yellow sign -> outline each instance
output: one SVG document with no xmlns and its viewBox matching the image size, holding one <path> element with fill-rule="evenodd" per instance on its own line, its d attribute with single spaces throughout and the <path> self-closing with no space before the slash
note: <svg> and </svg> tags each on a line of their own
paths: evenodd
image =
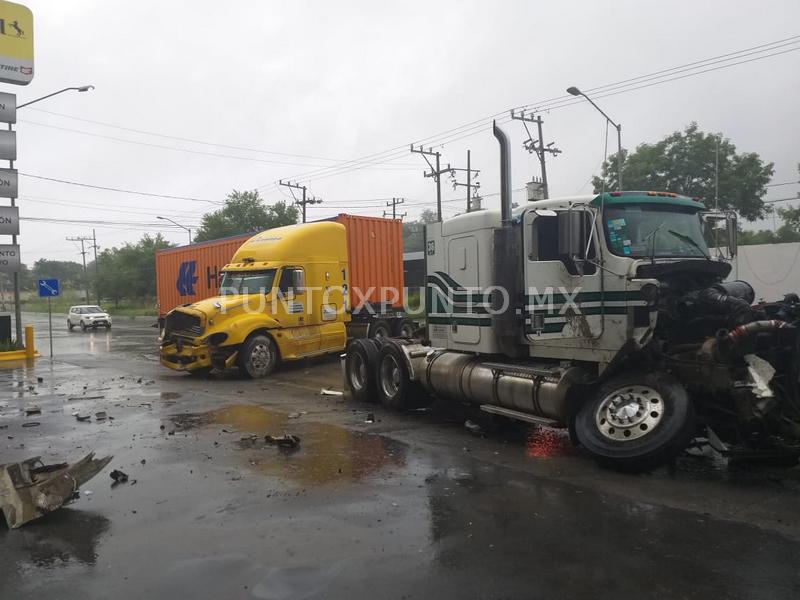
<svg viewBox="0 0 800 600">
<path fill-rule="evenodd" d="M 25 6 L 11 2 L 0 0 L 0 82 L 21 85 L 26 85 L 30 83 L 34 75 L 33 48 L 33 16 L 31 11 Z"/>
</svg>

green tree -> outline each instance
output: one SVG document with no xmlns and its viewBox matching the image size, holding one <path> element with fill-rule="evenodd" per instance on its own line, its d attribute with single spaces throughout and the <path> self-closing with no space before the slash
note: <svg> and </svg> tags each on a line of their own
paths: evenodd
<svg viewBox="0 0 800 600">
<path fill-rule="evenodd" d="M 33 265 L 31 272 L 31 278 L 35 280 L 46 278 L 56 278 L 60 280 L 61 287 L 67 289 L 82 289 L 84 285 L 84 272 L 82 264 L 74 261 L 63 261 L 43 259 L 38 259 Z"/>
<path fill-rule="evenodd" d="M 766 193 L 766 186 L 774 173 L 773 163 L 764 163 L 757 153 L 745 153 L 737 154 L 735 145 L 720 134 L 708 134 L 700 131 L 696 123 L 692 123 L 682 131 L 676 131 L 655 144 L 640 144 L 633 153 L 623 152 L 623 183 L 626 190 L 640 190 L 669 191 L 703 199 L 707 206 L 713 208 L 715 196 L 715 169 L 718 143 L 719 183 L 719 209 L 735 209 L 739 215 L 752 222 L 766 215 L 763 198 Z M 617 158 L 615 153 L 602 166 L 601 176 L 592 178 L 595 192 L 599 192 L 605 183 L 605 190 L 616 190 L 618 178 Z"/>
<path fill-rule="evenodd" d="M 240 192 L 235 190 L 226 199 L 224 207 L 216 211 L 203 215 L 201 225 L 195 236 L 195 241 L 206 241 L 251 232 L 261 231 L 272 228 L 296 223 L 298 219 L 298 209 L 281 201 L 269 206 L 264 204 L 257 190 Z"/>
<path fill-rule="evenodd" d="M 146 233 L 136 244 L 127 243 L 119 248 L 115 247 L 102 251 L 98 257 L 98 286 L 101 298 L 112 300 L 117 307 L 122 300 L 146 300 L 154 298 L 156 293 L 155 272 L 155 252 L 170 247 L 170 243 L 159 234 L 153 237 Z"/>
<path fill-rule="evenodd" d="M 792 231 L 800 233 L 800 207 L 791 208 L 791 206 L 790 208 L 778 209 L 778 213 L 783 220 L 786 226 L 788 226 Z M 800 176 L 800 164 L 798 164 L 798 173 Z M 797 194 L 798 199 L 800 199 L 800 191 Z"/>
</svg>

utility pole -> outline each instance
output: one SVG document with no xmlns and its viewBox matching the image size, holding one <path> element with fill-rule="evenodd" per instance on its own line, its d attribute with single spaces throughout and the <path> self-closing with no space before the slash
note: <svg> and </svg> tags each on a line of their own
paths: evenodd
<svg viewBox="0 0 800 600">
<path fill-rule="evenodd" d="M 555 156 L 563 152 L 554 146 L 554 142 L 545 145 L 543 138 L 543 122 L 541 117 L 532 114 L 528 114 L 523 110 L 518 114 L 512 108 L 511 113 L 512 120 L 521 120 L 529 138 L 523 143 L 523 147 L 530 153 L 535 153 L 539 159 L 541 172 L 543 193 L 545 199 L 549 198 L 549 191 L 546 167 L 546 153 Z M 536 123 L 538 130 L 538 139 L 534 139 L 528 127 L 528 123 Z"/>
<path fill-rule="evenodd" d="M 307 187 L 299 185 L 297 182 L 293 183 L 289 181 L 285 182 L 283 180 L 279 180 L 279 185 L 292 189 L 297 189 L 302 191 L 302 199 L 298 200 L 294 197 L 294 193 L 292 193 L 296 205 L 300 205 L 302 208 L 302 222 L 306 224 L 306 206 L 309 204 L 318 204 L 322 203 L 322 199 L 319 199 L 313 196 L 311 198 L 307 198 Z"/>
<path fill-rule="evenodd" d="M 405 202 L 405 198 L 394 198 L 394 196 L 390 202 L 386 202 L 386 206 L 391 206 L 392 210 L 391 212 L 392 216 L 392 219 L 397 219 L 397 214 L 396 207 L 401 204 Z M 408 213 L 403 213 L 400 216 L 401 220 Z M 384 211 L 382 216 L 386 217 L 388 212 Z"/>
<path fill-rule="evenodd" d="M 480 172 L 479 170 L 471 168 L 471 151 L 467 150 L 467 169 L 455 168 L 450 169 L 453 177 L 453 187 L 454 191 L 458 187 L 466 187 L 466 203 L 467 212 L 472 212 L 473 208 L 473 198 L 477 196 L 477 191 L 480 187 L 480 183 L 474 180 Z M 454 172 L 462 171 L 466 173 L 466 183 L 457 182 Z"/>
<path fill-rule="evenodd" d="M 452 170 L 449 164 L 445 169 L 440 169 L 440 164 L 441 152 L 433 152 L 432 148 L 423 149 L 422 145 L 416 150 L 412 144 L 410 148 L 410 152 L 421 154 L 432 171 L 424 173 L 424 177 L 433 177 L 437 185 L 437 219 L 440 223 L 442 220 L 441 186 L 440 177 L 443 173 L 451 172 Z M 435 156 L 435 167 L 431 163 L 427 156 Z"/>
<path fill-rule="evenodd" d="M 98 265 L 97 254 L 98 246 L 96 240 L 96 231 L 97 230 L 93 229 L 92 239 L 93 243 L 92 248 L 94 252 L 95 279 L 95 284 L 96 300 L 98 307 L 100 304 L 99 277 L 99 269 Z"/>
<path fill-rule="evenodd" d="M 89 291 L 87 271 L 86 260 L 86 255 L 89 251 L 85 249 L 85 241 L 92 241 L 94 237 L 82 236 L 78 236 L 76 237 L 66 237 L 66 241 L 80 242 L 81 246 L 80 254 L 82 255 L 83 270 L 86 296 L 86 302 L 89 303 Z"/>
</svg>

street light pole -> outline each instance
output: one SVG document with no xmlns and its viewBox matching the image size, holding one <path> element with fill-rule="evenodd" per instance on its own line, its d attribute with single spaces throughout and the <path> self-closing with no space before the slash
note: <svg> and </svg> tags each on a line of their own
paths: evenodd
<svg viewBox="0 0 800 600">
<path fill-rule="evenodd" d="M 69 91 L 86 92 L 94 89 L 94 85 L 88 85 L 84 86 L 77 86 L 64 88 L 55 92 L 46 95 L 28 102 L 22 104 L 17 106 L 17 109 L 19 109 L 41 101 L 62 93 Z"/>
<path fill-rule="evenodd" d="M 622 154 L 621 131 L 622 126 L 610 118 L 596 103 L 577 87 L 571 86 L 565 91 L 574 96 L 582 96 L 599 112 L 604 116 L 609 123 L 615 127 L 617 131 L 618 145 L 617 161 L 618 171 L 618 191 L 623 191 L 622 178 L 622 162 L 623 158 Z"/>
<path fill-rule="evenodd" d="M 164 220 L 168 221 L 181 228 L 187 231 L 188 233 L 189 240 L 189 244 L 193 243 L 192 242 L 191 229 L 178 223 L 175 221 L 169 218 L 161 216 L 157 216 L 157 219 Z"/>
<path fill-rule="evenodd" d="M 22 326 L 20 297 L 19 272 L 13 274 L 13 293 L 15 308 L 15 330 L 17 342 L 21 342 L 22 338 Z M 16 106 L 17 110 L 59 94 L 69 91 L 86 92 L 95 88 L 91 84 L 84 86 L 68 87 Z M 11 207 L 16 206 L 16 198 L 11 198 Z M 12 244 L 16 245 L 17 241 L 17 236 L 12 236 Z M 10 168 L 14 169 L 14 161 L 10 161 Z M 9 122 L 8 127 L 9 132 L 13 130 L 12 126 Z"/>
</svg>

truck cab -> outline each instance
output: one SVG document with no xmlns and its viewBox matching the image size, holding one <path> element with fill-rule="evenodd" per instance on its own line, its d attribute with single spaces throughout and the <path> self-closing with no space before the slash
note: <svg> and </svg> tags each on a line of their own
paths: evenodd
<svg viewBox="0 0 800 600">
<path fill-rule="evenodd" d="M 218 295 L 175 308 L 166 315 L 160 350 L 161 364 L 174 370 L 197 373 L 236 367 L 247 377 L 263 377 L 270 374 L 279 361 L 289 361 L 342 351 L 350 337 L 380 337 L 396 334 L 410 335 L 412 324 L 403 311 L 404 295 L 402 255 L 402 226 L 400 220 L 384 219 L 341 214 L 329 220 L 281 227 L 254 234 L 240 246 L 222 271 Z"/>
<path fill-rule="evenodd" d="M 292 360 L 327 353 L 344 347 L 347 335 L 346 325 L 351 320 L 348 304 L 349 269 L 345 227 L 337 222 L 321 222 L 277 228 L 254 235 L 241 246 L 223 271 L 219 295 L 175 309 L 167 314 L 160 352 L 161 364 L 176 370 L 193 372 L 209 370 L 213 367 L 224 369 L 237 365 L 251 377 L 265 376 L 275 368 L 278 360 Z"/>
</svg>

